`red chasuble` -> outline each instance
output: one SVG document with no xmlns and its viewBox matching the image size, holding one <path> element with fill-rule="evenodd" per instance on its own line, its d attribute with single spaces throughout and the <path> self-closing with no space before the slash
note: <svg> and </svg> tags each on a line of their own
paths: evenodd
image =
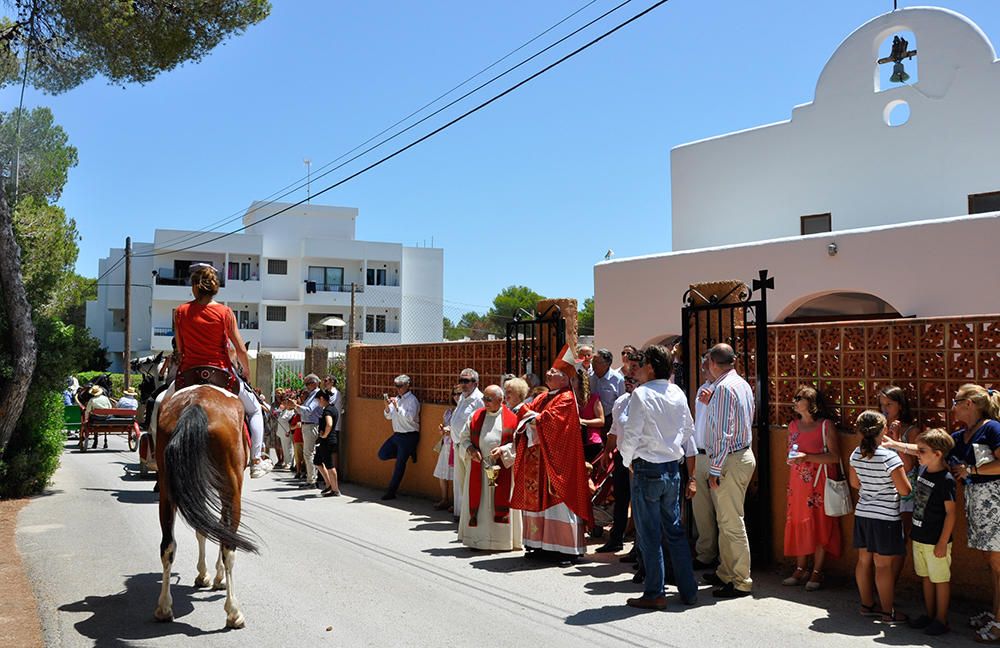
<svg viewBox="0 0 1000 648">
<path fill-rule="evenodd" d="M 589 524 L 593 521 L 592 509 L 584 458 L 577 401 L 571 389 L 540 395 L 518 412 L 522 415 L 530 409 L 538 414 L 535 420 L 537 435 L 537 444 L 529 449 L 526 435 L 520 433 L 516 439 L 516 457 L 514 469 L 515 485 L 510 504 L 511 508 L 535 512 L 539 512 L 564 502 L 574 513 Z"/>
<path fill-rule="evenodd" d="M 506 468 L 500 463 L 501 469 L 494 488 L 494 522 L 509 524 L 509 519 L 511 484 L 511 470 Z M 483 475 L 481 463 L 473 460 L 471 464 L 469 479 L 469 502 L 470 514 L 469 527 L 477 527 L 477 516 L 480 504 Z M 501 446 L 511 442 L 518 420 L 517 416 L 504 404 L 500 411 L 502 422 Z M 487 412 L 486 407 L 474 411 L 469 420 L 471 442 L 473 447 L 482 452 L 480 445 L 480 437 Z"/>
</svg>

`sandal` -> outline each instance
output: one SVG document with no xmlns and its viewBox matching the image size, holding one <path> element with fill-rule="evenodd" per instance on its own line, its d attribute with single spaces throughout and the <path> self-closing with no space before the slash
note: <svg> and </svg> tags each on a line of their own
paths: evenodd
<svg viewBox="0 0 1000 648">
<path fill-rule="evenodd" d="M 860 612 L 861 616 L 870 617 L 881 617 L 883 614 L 883 612 L 878 604 L 874 604 L 870 606 L 868 606 L 861 604 L 860 608 L 861 608 Z"/>
<path fill-rule="evenodd" d="M 1000 622 L 995 620 L 991 620 L 979 629 L 976 634 L 975 640 L 980 643 L 993 643 L 1000 644 Z"/>
<path fill-rule="evenodd" d="M 806 577 L 808 574 L 808 569 L 803 567 L 796 567 L 795 571 L 781 582 L 783 586 L 796 586 L 801 585 L 806 581 Z"/>
<path fill-rule="evenodd" d="M 879 620 L 882 623 L 888 625 L 898 625 L 907 623 L 909 621 L 909 617 L 903 613 L 897 612 L 894 608 L 890 614 L 883 613 Z"/>
<path fill-rule="evenodd" d="M 993 613 L 989 611 L 984 611 L 969 618 L 969 627 L 977 630 L 996 620 Z"/>
<path fill-rule="evenodd" d="M 812 574 L 806 583 L 804 589 L 809 592 L 818 590 L 822 587 L 823 575 L 821 571 L 813 570 Z"/>
</svg>

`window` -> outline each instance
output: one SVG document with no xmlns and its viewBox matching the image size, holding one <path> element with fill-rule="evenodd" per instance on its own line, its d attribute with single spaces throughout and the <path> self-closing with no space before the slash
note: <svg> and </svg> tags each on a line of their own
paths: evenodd
<svg viewBox="0 0 1000 648">
<path fill-rule="evenodd" d="M 331 267 L 309 266 L 308 271 L 308 281 L 315 282 L 317 291 L 340 291 L 343 285 L 344 270 L 343 267 Z"/>
<path fill-rule="evenodd" d="M 386 315 L 374 315 L 370 314 L 366 316 L 366 332 L 370 333 L 379 332 L 385 332 L 386 326 Z"/>
<path fill-rule="evenodd" d="M 832 231 L 831 226 L 831 213 L 825 213 L 805 216 L 802 216 L 800 220 L 800 233 L 804 235 L 828 232 Z"/>
<path fill-rule="evenodd" d="M 276 306 L 268 305 L 266 308 L 266 321 L 282 322 L 286 321 L 286 306 Z"/>
<path fill-rule="evenodd" d="M 1000 211 L 1000 191 L 968 195 L 969 209 L 969 214 L 976 214 Z"/>
<path fill-rule="evenodd" d="M 287 260 L 283 259 L 269 259 L 267 267 L 268 269 L 268 274 L 277 275 L 287 275 Z"/>
<path fill-rule="evenodd" d="M 331 317 L 335 317 L 344 320 L 344 313 L 308 313 L 307 319 L 309 329 L 315 339 L 328 339 L 339 340 L 344 339 L 345 327 L 341 326 L 325 326 L 320 323 Z"/>
<path fill-rule="evenodd" d="M 240 264 L 237 262 L 229 262 L 227 272 L 227 280 L 238 280 L 240 271 Z"/>
<path fill-rule="evenodd" d="M 387 270 L 383 268 L 379 269 L 369 268 L 367 271 L 366 281 L 367 285 L 377 285 L 382 286 L 387 285 Z"/>
</svg>

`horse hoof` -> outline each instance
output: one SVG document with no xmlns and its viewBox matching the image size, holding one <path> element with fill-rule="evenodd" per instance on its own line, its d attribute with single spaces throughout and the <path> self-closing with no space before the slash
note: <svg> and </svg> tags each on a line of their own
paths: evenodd
<svg viewBox="0 0 1000 648">
<path fill-rule="evenodd" d="M 212 585 L 212 590 L 224 590 L 226 589 L 226 585 L 224 581 L 215 581 Z"/>
<path fill-rule="evenodd" d="M 154 617 L 157 621 L 162 622 L 169 622 L 173 620 L 173 614 L 171 609 L 165 609 L 157 608 L 154 613 Z"/>
<path fill-rule="evenodd" d="M 210 585 L 210 581 L 207 576 L 205 577 L 197 577 L 194 582 L 195 587 L 202 588 L 208 587 Z"/>
<path fill-rule="evenodd" d="M 227 617 L 226 623 L 226 627 L 234 629 L 241 629 L 245 627 L 245 619 L 242 613 L 238 613 L 235 617 Z"/>
</svg>

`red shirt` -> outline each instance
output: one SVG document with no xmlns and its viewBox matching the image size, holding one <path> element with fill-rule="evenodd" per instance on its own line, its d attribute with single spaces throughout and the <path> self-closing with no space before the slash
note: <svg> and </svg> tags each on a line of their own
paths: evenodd
<svg viewBox="0 0 1000 648">
<path fill-rule="evenodd" d="M 293 437 L 293 443 L 304 443 L 301 425 L 301 418 L 297 413 L 290 419 L 289 424 L 292 429 Z"/>
<path fill-rule="evenodd" d="M 177 335 L 181 342 L 182 356 L 178 372 L 197 366 L 213 366 L 229 370 L 231 366 L 228 350 L 228 338 L 229 322 L 233 315 L 231 309 L 224 305 L 214 302 L 204 305 L 192 301 L 177 307 L 175 324 Z"/>
</svg>

